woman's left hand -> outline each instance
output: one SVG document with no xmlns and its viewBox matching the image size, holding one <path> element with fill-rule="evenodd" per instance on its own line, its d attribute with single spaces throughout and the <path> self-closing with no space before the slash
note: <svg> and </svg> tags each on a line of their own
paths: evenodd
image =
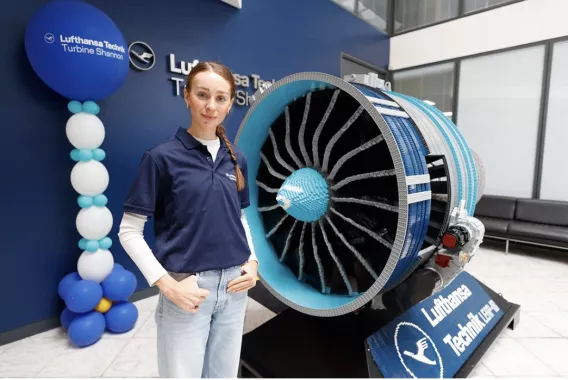
<svg viewBox="0 0 568 380">
<path fill-rule="evenodd" d="M 233 293 L 240 292 L 248 290 L 252 288 L 256 285 L 258 264 L 256 261 L 249 261 L 242 266 L 241 267 L 242 275 L 229 282 L 228 287 L 228 292 Z"/>
</svg>

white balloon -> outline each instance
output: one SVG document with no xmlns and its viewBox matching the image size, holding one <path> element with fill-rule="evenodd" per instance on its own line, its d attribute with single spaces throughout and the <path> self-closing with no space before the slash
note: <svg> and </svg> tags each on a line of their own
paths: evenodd
<svg viewBox="0 0 568 380">
<path fill-rule="evenodd" d="M 112 272 L 114 265 L 114 260 L 110 251 L 100 249 L 95 252 L 84 251 L 81 255 L 78 261 L 77 268 L 79 274 L 82 279 L 94 281 L 100 283 Z"/>
<path fill-rule="evenodd" d="M 66 134 L 69 141 L 75 148 L 92 150 L 100 147 L 104 140 L 105 136 L 105 129 L 101 120 L 95 115 L 83 112 L 79 112 L 70 117 L 66 125 Z"/>
<path fill-rule="evenodd" d="M 90 240 L 99 240 L 108 235 L 113 225 L 113 218 L 111 213 L 108 208 L 93 206 L 81 210 L 78 214 L 76 220 L 76 227 L 80 235 L 84 238 Z"/>
<path fill-rule="evenodd" d="M 102 194 L 106 189 L 109 183 L 109 174 L 105 166 L 97 161 L 91 160 L 87 162 L 77 162 L 71 172 L 71 183 L 76 192 L 82 195 L 91 196 Z"/>
</svg>

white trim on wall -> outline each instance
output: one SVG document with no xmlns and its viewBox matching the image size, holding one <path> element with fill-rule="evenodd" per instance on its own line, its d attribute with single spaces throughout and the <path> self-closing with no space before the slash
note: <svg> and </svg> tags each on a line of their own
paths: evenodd
<svg viewBox="0 0 568 380">
<path fill-rule="evenodd" d="M 390 59 L 389 70 L 397 70 L 461 57 L 562 37 L 568 35 L 568 23 L 565 18 L 568 13 L 568 0 L 526 0 L 433 26 L 390 38 Z"/>
</svg>

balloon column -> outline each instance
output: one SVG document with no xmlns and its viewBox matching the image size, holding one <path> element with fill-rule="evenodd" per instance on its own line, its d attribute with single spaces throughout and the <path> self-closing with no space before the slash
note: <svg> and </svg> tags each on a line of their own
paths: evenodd
<svg viewBox="0 0 568 380">
<path fill-rule="evenodd" d="M 99 340 L 106 328 L 115 333 L 120 333 L 130 330 L 134 325 L 138 316 L 138 310 L 128 299 L 136 289 L 137 281 L 133 274 L 114 262 L 110 249 L 112 245 L 111 239 L 107 236 L 113 226 L 113 217 L 107 206 L 107 197 L 103 194 L 109 184 L 109 175 L 106 168 L 101 162 L 105 157 L 105 152 L 100 148 L 105 136 L 105 130 L 101 121 L 97 116 L 100 107 L 92 101 L 83 102 L 71 101 L 67 107 L 72 114 L 66 125 L 67 138 L 75 148 L 71 151 L 70 156 L 76 163 L 71 172 L 71 183 L 76 192 L 80 194 L 77 200 L 80 210 L 76 219 L 76 227 L 82 238 L 78 244 L 82 251 L 77 264 L 77 272 L 70 273 L 61 280 L 58 291 L 66 306 L 61 315 L 62 326 L 68 330 L 70 340 L 77 346 L 87 346 Z"/>
<path fill-rule="evenodd" d="M 25 44 L 27 56 L 33 69 L 46 85 L 70 101 L 66 107 L 72 114 L 66 125 L 66 135 L 73 148 L 70 154 L 72 160 L 76 162 L 70 174 L 71 185 L 78 194 L 77 203 L 80 208 L 75 221 L 77 231 L 82 237 L 78 244 L 81 251 L 77 264 L 77 270 L 61 278 L 57 292 L 66 304 L 61 314 L 61 324 L 65 328 L 72 343 L 80 347 L 91 345 L 100 339 L 105 330 L 115 333 L 122 333 L 132 329 L 138 317 L 138 309 L 128 300 L 137 287 L 136 276 L 115 262 L 110 251 L 113 242 L 108 236 L 113 226 L 113 216 L 106 206 L 108 201 L 104 193 L 109 185 L 109 173 L 102 163 L 106 155 L 101 146 L 105 137 L 105 128 L 98 116 L 101 107 L 95 102 L 111 95 L 120 88 L 128 72 L 128 51 L 126 43 L 120 31 L 111 19 L 99 9 L 82 1 L 72 0 L 55 0 L 46 4 L 35 13 L 26 27 Z"/>
</svg>

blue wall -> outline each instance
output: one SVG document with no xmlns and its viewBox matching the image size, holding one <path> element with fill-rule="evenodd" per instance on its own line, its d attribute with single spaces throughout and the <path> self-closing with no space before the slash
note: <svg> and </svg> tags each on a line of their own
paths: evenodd
<svg viewBox="0 0 568 380">
<path fill-rule="evenodd" d="M 107 153 L 105 164 L 110 172 L 110 185 L 106 192 L 114 219 L 112 252 L 115 260 L 138 275 L 138 290 L 148 287 L 145 281 L 121 247 L 116 237 L 122 212 L 121 206 L 144 150 L 173 134 L 178 126 L 189 126 L 190 119 L 181 97 L 173 96 L 173 83 L 168 72 L 168 53 L 174 53 L 177 60 L 219 60 L 241 75 L 256 74 L 271 81 L 299 71 L 317 71 L 340 75 L 340 53 L 345 52 L 380 67 L 388 67 L 389 38 L 328 0 L 245 0 L 243 10 L 238 10 L 217 0 L 138 0 L 133 3 L 113 0 L 88 0 L 113 18 L 129 43 L 138 39 L 151 45 L 157 56 L 156 66 L 148 72 L 130 71 L 127 81 L 117 93 L 101 103 L 100 117 L 106 128 L 106 138 L 102 147 Z M 0 23 L 3 27 L 0 37 L 4 66 L 0 74 L 0 130 L 0 160 L 2 167 L 0 191 L 0 214 L 2 218 L 0 233 L 0 277 L 4 284 L 0 297 L 0 333 L 41 320 L 58 316 L 63 306 L 57 295 L 57 283 L 66 274 L 75 270 L 81 252 L 77 246 L 80 237 L 75 228 L 75 218 L 79 210 L 69 176 L 74 163 L 68 158 L 72 147 L 65 137 L 65 124 L 70 115 L 66 109 L 67 100 L 48 89 L 33 72 L 26 58 L 23 39 L 26 24 L 31 16 L 46 0 L 2 1 L 0 8 Z M 236 107 L 225 124 L 232 139 L 235 134 L 246 108 Z M 151 229 L 147 228 L 147 235 L 152 245 Z"/>
</svg>

